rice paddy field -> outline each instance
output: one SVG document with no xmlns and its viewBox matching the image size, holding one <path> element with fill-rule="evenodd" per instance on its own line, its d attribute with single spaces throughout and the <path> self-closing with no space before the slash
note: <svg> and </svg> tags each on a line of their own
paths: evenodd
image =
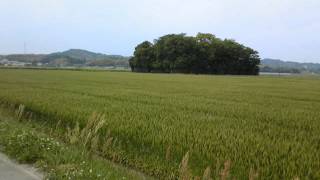
<svg viewBox="0 0 320 180">
<path fill-rule="evenodd" d="M 0 69 L 0 102 L 4 105 L 17 108 L 21 104 L 25 105 L 27 111 L 32 112 L 35 120 L 45 125 L 53 127 L 58 124 L 63 129 L 74 128 L 78 124 L 82 129 L 93 112 L 104 115 L 106 123 L 100 132 L 99 147 L 95 150 L 96 154 L 105 158 L 143 172 L 158 179 L 174 179 L 181 178 L 181 173 L 186 177 L 202 177 L 206 169 L 206 177 L 210 168 L 210 177 L 216 179 L 220 178 L 241 179 L 320 179 L 320 78 L 316 76 L 296 76 L 282 77 L 260 76 L 220 76 L 165 74 L 148 74 L 124 72 L 98 72 L 51 70 Z M 107 149 L 100 148 L 107 143 Z M 105 141 L 104 136 L 109 137 Z"/>
</svg>

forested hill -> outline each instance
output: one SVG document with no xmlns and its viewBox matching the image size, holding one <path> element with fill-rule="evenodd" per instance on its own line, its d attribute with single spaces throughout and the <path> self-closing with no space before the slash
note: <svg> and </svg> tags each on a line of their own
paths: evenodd
<svg viewBox="0 0 320 180">
<path fill-rule="evenodd" d="M 70 50 L 62 52 L 50 54 L 51 56 L 55 55 L 56 56 L 67 56 L 76 59 L 82 59 L 88 61 L 105 60 L 128 60 L 128 57 L 126 57 L 118 55 L 108 55 L 100 53 L 96 53 L 85 50 L 77 49 L 70 49 Z"/>
<path fill-rule="evenodd" d="M 42 64 L 48 66 L 117 66 L 128 67 L 128 61 L 129 57 L 122 56 L 118 55 L 108 55 L 100 53 L 96 53 L 85 50 L 77 49 L 72 49 L 62 52 L 58 52 L 50 54 L 17 54 L 2 56 L 0 56 L 0 60 L 2 59 L 6 59 L 10 61 L 25 62 L 25 63 Z"/>
<path fill-rule="evenodd" d="M 320 73 L 320 64 L 318 63 L 303 63 L 288 61 L 284 61 L 277 59 L 273 59 L 267 58 L 261 60 L 261 64 L 260 71 L 267 72 L 279 72 L 296 73 L 305 72 Z"/>
</svg>

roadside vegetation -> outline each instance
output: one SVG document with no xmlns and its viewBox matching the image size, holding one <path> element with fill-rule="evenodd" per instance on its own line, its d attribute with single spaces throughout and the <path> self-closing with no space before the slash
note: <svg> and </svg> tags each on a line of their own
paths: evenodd
<svg viewBox="0 0 320 180">
<path fill-rule="evenodd" d="M 3 106 L 25 112 L 20 116 L 33 119 L 32 123 L 47 127 L 56 127 L 58 136 L 67 144 L 84 149 L 92 154 L 143 172 L 156 178 L 165 179 L 189 179 L 193 178 L 222 179 L 292 179 L 296 178 L 307 179 L 320 179 L 320 124 L 318 120 L 320 116 L 320 77 L 269 77 L 182 75 L 128 73 L 124 72 L 99 72 L 27 70 L 0 69 L 0 101 Z M 12 126 L 9 122 L 5 126 Z"/>
<path fill-rule="evenodd" d="M 25 163 L 32 164 L 42 170 L 45 175 L 45 179 L 81 179 L 85 180 L 90 179 L 150 179 L 142 174 L 134 171 L 123 168 L 101 158 L 89 151 L 81 145 L 72 145 L 67 141 L 64 140 L 71 138 L 67 135 L 69 134 L 63 135 L 59 126 L 53 127 L 49 127 L 42 123 L 32 121 L 30 118 L 30 113 L 24 111 L 24 107 L 22 104 L 15 112 L 7 108 L 9 107 L 0 106 L 0 146 L 2 151 L 21 163 Z"/>
</svg>

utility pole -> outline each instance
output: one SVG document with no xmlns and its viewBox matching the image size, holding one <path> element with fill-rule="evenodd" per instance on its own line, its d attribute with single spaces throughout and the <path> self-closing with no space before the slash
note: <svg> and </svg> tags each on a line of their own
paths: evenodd
<svg viewBox="0 0 320 180">
<path fill-rule="evenodd" d="M 279 74 L 278 75 L 280 78 L 281 74 L 282 68 L 281 70 L 282 66 L 281 68 L 281 61 L 279 64 Z"/>
<path fill-rule="evenodd" d="M 24 55 L 26 55 L 26 42 L 24 42 Z"/>
</svg>

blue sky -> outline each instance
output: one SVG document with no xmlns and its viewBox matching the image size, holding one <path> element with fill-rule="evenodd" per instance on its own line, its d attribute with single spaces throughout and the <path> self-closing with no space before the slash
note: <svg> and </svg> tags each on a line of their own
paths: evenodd
<svg viewBox="0 0 320 180">
<path fill-rule="evenodd" d="M 190 35 L 196 35 L 198 31 L 212 33 L 221 38 L 232 38 L 259 51 L 261 56 L 302 62 L 320 62 L 320 0 L 189 0 L 0 0 L 0 54 L 23 53 L 23 42 L 27 42 L 27 53 L 47 53 L 66 50 L 72 48 L 78 48 L 110 54 L 132 55 L 135 46 L 145 40 L 152 40 L 166 34 L 184 32 Z"/>
</svg>

